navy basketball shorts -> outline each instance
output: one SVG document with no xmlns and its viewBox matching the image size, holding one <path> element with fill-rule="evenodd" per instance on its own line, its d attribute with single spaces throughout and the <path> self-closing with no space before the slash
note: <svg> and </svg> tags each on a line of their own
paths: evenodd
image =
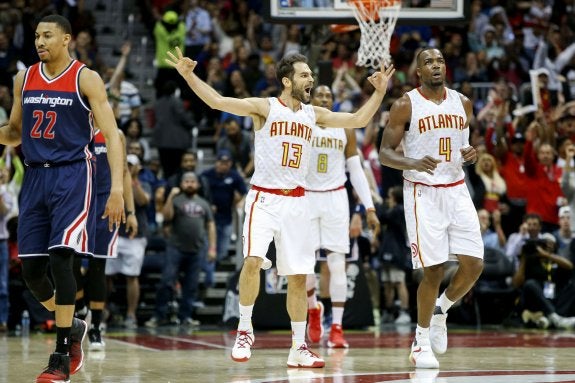
<svg viewBox="0 0 575 383">
<path fill-rule="evenodd" d="M 18 251 L 20 257 L 48 255 L 50 249 L 61 247 L 73 249 L 78 253 L 89 254 L 89 215 L 93 212 L 92 194 L 95 175 L 91 161 L 86 160 L 71 163 L 63 166 L 45 167 L 27 167 L 20 194 L 18 235 Z"/>
</svg>

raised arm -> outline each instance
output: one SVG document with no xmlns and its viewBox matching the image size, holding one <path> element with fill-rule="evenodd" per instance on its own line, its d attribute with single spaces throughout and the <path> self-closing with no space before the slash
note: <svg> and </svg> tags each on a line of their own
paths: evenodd
<svg viewBox="0 0 575 383">
<path fill-rule="evenodd" d="M 22 137 L 22 117 L 21 96 L 25 71 L 20 71 L 15 77 L 13 91 L 13 104 L 10 116 L 9 121 L 0 126 L 0 144 L 8 146 L 16 146 L 20 145 Z"/>
<path fill-rule="evenodd" d="M 391 66 L 386 69 L 375 72 L 367 79 L 374 86 L 375 90 L 366 103 L 358 110 L 354 113 L 333 112 L 328 109 L 314 105 L 316 116 L 317 124 L 324 127 L 343 128 L 361 128 L 366 126 L 376 113 L 380 106 L 386 93 L 388 84 L 395 71 L 394 67 Z"/>
<path fill-rule="evenodd" d="M 241 99 L 223 96 L 192 72 L 196 68 L 197 62 L 187 57 L 184 57 L 179 47 L 176 47 L 176 55 L 169 51 L 166 54 L 170 57 L 165 61 L 177 70 L 180 75 L 184 78 L 192 90 L 211 108 L 241 116 L 258 116 L 266 118 L 269 111 L 269 104 L 266 99 L 256 98 L 247 98 Z"/>
</svg>

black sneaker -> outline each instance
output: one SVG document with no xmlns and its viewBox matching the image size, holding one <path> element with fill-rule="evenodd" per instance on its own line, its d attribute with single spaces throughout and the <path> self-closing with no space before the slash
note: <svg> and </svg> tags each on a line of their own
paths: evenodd
<svg viewBox="0 0 575 383">
<path fill-rule="evenodd" d="M 50 355 L 48 366 L 45 369 L 36 379 L 36 383 L 69 383 L 70 369 L 70 358 L 68 355 L 58 354 L 54 354 L 56 353 Z"/>
<path fill-rule="evenodd" d="M 74 374 L 80 370 L 83 364 L 84 360 L 84 354 L 82 344 L 87 332 L 87 326 L 86 322 L 78 318 L 74 318 L 73 320 L 70 337 L 70 374 Z"/>
<path fill-rule="evenodd" d="M 99 328 L 92 327 L 88 332 L 89 345 L 88 349 L 91 351 L 104 351 L 105 347 L 105 343 L 102 339 L 101 333 Z"/>
</svg>

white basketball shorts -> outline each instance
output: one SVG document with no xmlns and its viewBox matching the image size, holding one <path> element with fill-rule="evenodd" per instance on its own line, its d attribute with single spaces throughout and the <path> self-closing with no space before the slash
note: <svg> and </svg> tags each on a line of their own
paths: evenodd
<svg viewBox="0 0 575 383">
<path fill-rule="evenodd" d="M 310 209 L 311 226 L 310 227 L 311 239 L 314 250 L 324 249 L 333 252 L 345 254 L 349 253 L 350 249 L 349 230 L 349 203 L 346 189 L 344 188 L 338 190 L 321 192 L 307 192 Z"/>
<path fill-rule="evenodd" d="M 274 240 L 276 248 L 276 263 L 278 275 L 310 274 L 314 272 L 315 260 L 315 254 L 310 239 L 310 229 L 309 208 L 307 195 L 296 197 L 278 195 L 262 191 L 251 189 L 246 196 L 245 217 L 243 228 L 243 257 L 254 256 L 265 259 L 261 269 L 267 269 L 272 266 L 270 260 L 266 257 L 270 242 Z"/>
<path fill-rule="evenodd" d="M 446 186 L 429 186 L 404 180 L 404 204 L 407 229 L 411 249 L 413 269 L 436 265 L 448 261 L 450 254 L 471 256 L 483 258 L 483 245 L 477 213 L 470 196 L 467 187 L 464 182 Z"/>
</svg>

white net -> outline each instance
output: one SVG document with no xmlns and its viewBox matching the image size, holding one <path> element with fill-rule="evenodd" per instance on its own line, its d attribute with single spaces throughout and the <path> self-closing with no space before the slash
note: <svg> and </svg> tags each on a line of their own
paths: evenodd
<svg viewBox="0 0 575 383">
<path fill-rule="evenodd" d="M 350 1 L 354 15 L 358 22 L 361 30 L 360 46 L 358 52 L 358 56 L 357 65 L 367 67 L 373 68 L 377 70 L 381 69 L 382 65 L 388 66 L 391 62 L 391 56 L 389 50 L 390 42 L 397 20 L 401 6 L 401 2 L 393 0 L 352 0 Z"/>
</svg>

